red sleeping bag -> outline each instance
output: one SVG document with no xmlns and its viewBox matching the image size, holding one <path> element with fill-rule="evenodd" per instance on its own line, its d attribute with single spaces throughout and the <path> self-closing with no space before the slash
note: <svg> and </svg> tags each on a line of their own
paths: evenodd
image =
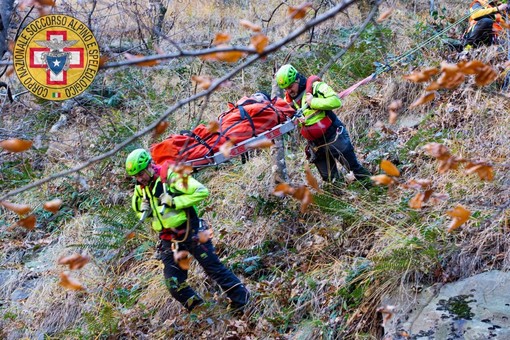
<svg viewBox="0 0 510 340">
<path fill-rule="evenodd" d="M 157 164 L 162 164 L 167 161 L 178 162 L 188 161 L 202 158 L 206 156 L 212 156 L 219 151 L 220 146 L 228 140 L 238 143 L 264 132 L 283 122 L 296 111 L 281 98 L 267 99 L 254 95 L 250 97 L 243 97 L 235 104 L 229 103 L 230 110 L 221 114 L 218 118 L 220 127 L 218 132 L 210 133 L 206 126 L 201 124 L 191 131 L 186 131 L 179 134 L 172 134 L 160 143 L 153 144 L 150 149 L 153 160 Z"/>
</svg>

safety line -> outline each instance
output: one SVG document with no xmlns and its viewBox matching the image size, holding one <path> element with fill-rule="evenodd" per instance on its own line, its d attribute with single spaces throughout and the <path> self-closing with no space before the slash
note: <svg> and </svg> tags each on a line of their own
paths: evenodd
<svg viewBox="0 0 510 340">
<path fill-rule="evenodd" d="M 446 27 L 414 48 L 394 59 L 391 64 L 386 64 L 381 68 L 380 68 L 374 72 L 376 76 L 386 71 L 390 70 L 392 66 L 393 66 L 399 62 L 403 59 L 413 54 L 438 37 L 442 35 L 453 27 L 457 26 L 459 24 L 481 9 L 478 9 L 470 13 L 467 14 L 460 19 Z"/>
</svg>

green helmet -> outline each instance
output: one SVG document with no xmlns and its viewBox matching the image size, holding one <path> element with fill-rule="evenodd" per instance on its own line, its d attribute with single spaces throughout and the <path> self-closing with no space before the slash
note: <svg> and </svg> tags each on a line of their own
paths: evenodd
<svg viewBox="0 0 510 340">
<path fill-rule="evenodd" d="M 280 88 L 285 89 L 287 88 L 295 82 L 298 74 L 297 70 L 291 65 L 287 64 L 280 67 L 276 74 L 276 79 L 277 83 Z"/>
<path fill-rule="evenodd" d="M 128 156 L 126 160 L 126 170 L 128 175 L 132 176 L 136 175 L 147 168 L 151 161 L 151 156 L 147 150 L 143 149 L 136 149 L 131 152 Z"/>
</svg>

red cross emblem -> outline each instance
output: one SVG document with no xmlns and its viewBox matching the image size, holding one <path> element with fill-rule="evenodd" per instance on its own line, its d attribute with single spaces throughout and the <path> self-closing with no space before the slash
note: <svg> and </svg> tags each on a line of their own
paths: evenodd
<svg viewBox="0 0 510 340">
<path fill-rule="evenodd" d="M 47 85 L 67 85 L 67 68 L 84 68 L 84 48 L 78 47 L 73 48 L 64 46 L 74 45 L 75 42 L 67 40 L 67 31 L 63 30 L 61 31 L 46 31 L 46 41 L 40 41 L 38 45 L 49 46 L 47 47 L 30 47 L 29 50 L 30 55 L 29 60 L 29 66 L 32 68 L 46 68 L 46 81 Z M 53 53 L 67 54 L 67 58 L 66 65 L 60 65 L 58 69 L 62 72 L 55 73 L 55 68 L 48 65 L 48 56 Z"/>
</svg>

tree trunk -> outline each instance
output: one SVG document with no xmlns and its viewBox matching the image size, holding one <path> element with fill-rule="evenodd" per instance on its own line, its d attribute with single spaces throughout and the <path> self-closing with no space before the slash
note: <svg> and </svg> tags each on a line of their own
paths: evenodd
<svg viewBox="0 0 510 340">
<path fill-rule="evenodd" d="M 277 171 L 274 179 L 276 183 L 289 182 L 290 180 L 287 169 L 285 159 L 285 150 L 283 136 L 280 136 L 274 140 L 275 144 L 276 153 L 275 154 L 275 162 L 277 166 Z M 276 96 L 282 97 L 283 93 L 281 89 L 277 85 L 275 80 L 273 80 L 272 85 L 271 98 L 274 98 Z"/>
<path fill-rule="evenodd" d="M 1 59 L 7 51 L 8 46 L 7 41 L 10 24 L 10 20 L 13 6 L 14 0 L 0 0 L 0 56 Z"/>
</svg>

